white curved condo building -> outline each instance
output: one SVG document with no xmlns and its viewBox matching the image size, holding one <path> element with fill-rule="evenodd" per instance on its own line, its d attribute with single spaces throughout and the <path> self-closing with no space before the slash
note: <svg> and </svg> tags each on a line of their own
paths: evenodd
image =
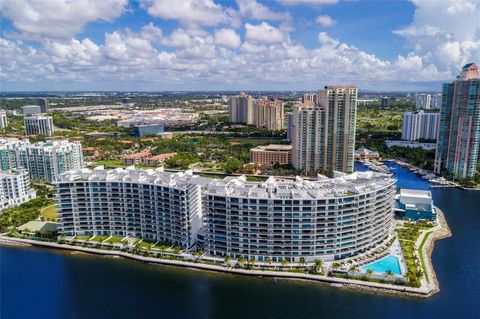
<svg viewBox="0 0 480 319">
<path fill-rule="evenodd" d="M 332 179 L 320 176 L 317 181 L 307 181 L 297 177 L 297 180 L 281 180 L 271 177 L 265 183 L 247 182 L 244 177 L 228 178 L 212 182 L 205 188 L 204 211 L 205 249 L 208 254 L 216 256 L 243 257 L 261 262 L 266 261 L 313 262 L 317 259 L 328 260 L 336 260 L 352 256 L 376 247 L 386 241 L 391 234 L 394 212 L 395 180 L 387 175 L 370 172 L 357 172 L 349 175 L 341 174 Z"/>
<path fill-rule="evenodd" d="M 228 177 L 222 180 L 205 178 L 186 173 L 170 173 L 157 170 L 122 169 L 106 170 L 100 167 L 93 170 L 86 169 L 70 171 L 60 176 L 57 181 L 57 196 L 60 208 L 59 217 L 59 232 L 69 236 L 90 234 L 101 235 L 128 236 L 154 241 L 166 242 L 184 248 L 190 247 L 197 242 L 203 243 L 206 254 L 217 257 L 246 258 L 262 262 L 268 261 L 313 262 L 318 259 L 337 260 L 368 251 L 387 241 L 391 235 L 394 212 L 395 180 L 388 175 L 370 172 L 358 172 L 348 175 L 339 172 L 334 179 L 321 176 L 315 181 L 309 181 L 298 178 L 291 180 L 270 178 L 264 183 L 246 181 L 245 177 Z"/>
</svg>

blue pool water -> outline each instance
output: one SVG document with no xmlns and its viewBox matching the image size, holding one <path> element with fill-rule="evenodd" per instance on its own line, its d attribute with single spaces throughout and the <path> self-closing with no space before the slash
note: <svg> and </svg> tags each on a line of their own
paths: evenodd
<svg viewBox="0 0 480 319">
<path fill-rule="evenodd" d="M 365 266 L 361 267 L 361 269 L 366 271 L 366 270 L 370 269 L 374 272 L 383 274 L 389 270 L 391 270 L 393 274 L 401 274 L 401 271 L 399 262 L 397 257 L 391 255 L 372 263 Z"/>
</svg>

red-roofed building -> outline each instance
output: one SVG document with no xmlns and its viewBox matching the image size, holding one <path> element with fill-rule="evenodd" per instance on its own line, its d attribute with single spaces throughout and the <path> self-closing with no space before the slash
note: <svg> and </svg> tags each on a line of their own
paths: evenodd
<svg viewBox="0 0 480 319">
<path fill-rule="evenodd" d="M 135 165 L 140 164 L 147 158 L 151 156 L 151 153 L 147 151 L 143 151 L 145 152 L 140 152 L 124 156 L 123 159 L 123 163 L 127 165 Z"/>
<path fill-rule="evenodd" d="M 145 159 L 145 165 L 150 166 L 157 166 L 164 163 L 164 162 L 173 157 L 177 155 L 176 151 L 171 153 L 167 153 L 161 154 Z"/>
</svg>

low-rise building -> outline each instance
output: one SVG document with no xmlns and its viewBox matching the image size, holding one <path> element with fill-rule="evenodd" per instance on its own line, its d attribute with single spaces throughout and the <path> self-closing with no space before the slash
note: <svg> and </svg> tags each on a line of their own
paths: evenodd
<svg viewBox="0 0 480 319">
<path fill-rule="evenodd" d="M 133 135 L 136 137 L 140 137 L 150 135 L 156 135 L 160 134 L 164 132 L 164 125 L 158 124 L 147 124 L 143 125 L 133 126 Z"/>
<path fill-rule="evenodd" d="M 20 169 L 20 170 L 9 172 L 0 171 L 0 210 L 8 208 L 19 205 L 36 197 L 36 192 L 31 186 L 30 181 L 29 174 L 27 170 Z"/>
<path fill-rule="evenodd" d="M 436 220 L 437 214 L 435 208 L 433 204 L 432 195 L 430 191 L 407 189 L 400 189 L 400 195 L 397 202 L 397 214 L 404 218 L 412 220 Z"/>
<path fill-rule="evenodd" d="M 276 164 L 284 165 L 291 164 L 292 160 L 292 145 L 285 145 L 271 144 L 264 146 L 258 146 L 254 148 L 250 149 L 250 161 L 260 166 L 270 167 Z"/>
<path fill-rule="evenodd" d="M 142 164 L 145 159 L 151 156 L 151 153 L 148 151 L 143 151 L 145 152 L 140 152 L 124 156 L 122 160 L 123 160 L 123 164 L 130 165 L 137 165 Z"/>
<path fill-rule="evenodd" d="M 380 156 L 378 151 L 373 151 L 368 149 L 363 146 L 361 147 L 355 151 L 354 158 L 358 160 L 376 160 L 380 159 Z"/>
<path fill-rule="evenodd" d="M 415 148 L 421 148 L 425 150 L 435 150 L 436 148 L 436 144 L 434 143 L 424 143 L 409 141 L 402 141 L 388 140 L 385 142 L 388 148 L 394 147 L 396 146 L 400 147 Z"/>
<path fill-rule="evenodd" d="M 171 152 L 173 153 L 168 153 L 160 154 L 155 156 L 149 157 L 144 160 L 144 164 L 147 166 L 157 166 L 162 164 L 169 159 L 172 158 L 178 154 L 175 152 Z"/>
</svg>

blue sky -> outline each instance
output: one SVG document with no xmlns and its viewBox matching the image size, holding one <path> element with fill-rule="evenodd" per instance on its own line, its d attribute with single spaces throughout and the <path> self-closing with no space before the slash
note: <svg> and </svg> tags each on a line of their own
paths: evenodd
<svg viewBox="0 0 480 319">
<path fill-rule="evenodd" d="M 44 0 L 4 0 L 0 9 L 0 87 L 1 91 L 18 90 L 229 90 L 273 89 L 312 90 L 327 84 L 356 84 L 363 90 L 440 90 L 440 82 L 451 81 L 464 63 L 480 61 L 480 2 L 471 0 L 409 1 L 282 0 L 276 1 L 247 0 L 225 1 L 203 0 Z"/>
</svg>

